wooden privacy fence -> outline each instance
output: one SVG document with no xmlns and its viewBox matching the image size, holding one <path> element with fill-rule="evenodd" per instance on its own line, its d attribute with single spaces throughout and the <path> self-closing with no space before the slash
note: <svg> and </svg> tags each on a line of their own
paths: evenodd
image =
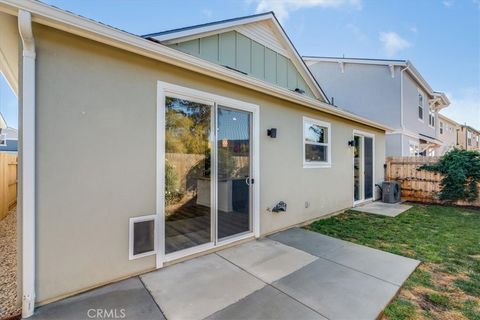
<svg viewBox="0 0 480 320">
<path fill-rule="evenodd" d="M 6 217 L 9 211 L 16 205 L 17 199 L 17 176 L 18 156 L 15 154 L 0 153 L 0 220 Z"/>
<path fill-rule="evenodd" d="M 424 170 L 417 170 L 421 165 L 437 163 L 441 157 L 386 157 L 386 170 L 385 174 L 386 180 L 393 180 L 401 182 L 401 194 L 402 200 L 430 203 L 442 203 L 438 198 L 438 193 L 440 190 L 440 183 L 442 179 L 442 175 L 438 173 Z M 453 204 L 468 206 L 480 206 L 480 199 L 471 202 L 459 201 Z"/>
</svg>

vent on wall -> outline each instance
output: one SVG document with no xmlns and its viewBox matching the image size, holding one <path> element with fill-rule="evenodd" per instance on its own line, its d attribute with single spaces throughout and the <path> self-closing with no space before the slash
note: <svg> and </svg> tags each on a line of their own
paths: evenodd
<svg viewBox="0 0 480 320">
<path fill-rule="evenodd" d="M 148 215 L 150 216 L 145 216 L 130 218 L 129 225 L 129 258 L 130 260 L 139 258 L 155 254 L 157 250 L 156 245 L 156 226 L 156 215 Z"/>
</svg>

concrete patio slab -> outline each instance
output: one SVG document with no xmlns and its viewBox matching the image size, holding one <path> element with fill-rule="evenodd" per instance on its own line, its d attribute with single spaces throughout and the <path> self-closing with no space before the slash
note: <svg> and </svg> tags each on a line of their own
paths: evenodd
<svg viewBox="0 0 480 320">
<path fill-rule="evenodd" d="M 28 319 L 43 320 L 63 320 L 108 319 L 119 318 L 130 319 L 161 320 L 165 318 L 160 310 L 137 276 L 129 279 L 74 296 L 57 302 L 52 303 L 37 309 L 34 316 Z"/>
<path fill-rule="evenodd" d="M 292 297 L 315 310 L 328 319 L 337 319 L 341 320 L 354 319 L 376 319 L 396 293 L 399 287 L 395 285 L 332 262 L 320 259 L 286 277 L 275 282 L 272 285 Z"/>
<path fill-rule="evenodd" d="M 305 252 L 269 239 L 264 239 L 257 241 L 253 241 L 218 252 L 218 254 L 241 268 L 259 278 L 264 282 L 271 283 L 301 268 L 314 261 L 318 258 Z"/>
<path fill-rule="evenodd" d="M 384 216 L 395 217 L 413 207 L 412 206 L 399 203 L 392 204 L 375 201 L 377 202 L 372 202 L 352 208 L 352 210 L 357 211 L 373 214 L 382 215 Z"/>
<path fill-rule="evenodd" d="M 286 320 L 298 319 L 305 320 L 327 320 L 321 315 L 276 289 L 271 286 L 266 286 L 241 300 L 210 316 L 206 319 L 212 320 L 216 319 L 221 320 L 229 319 L 242 320 L 263 320 L 267 319 Z"/>
<path fill-rule="evenodd" d="M 155 271 L 141 276 L 142 280 L 168 319 L 173 320 L 178 319 L 187 320 L 202 319 L 238 301 L 265 286 L 264 283 L 216 254 L 210 254 Z"/>
<path fill-rule="evenodd" d="M 327 236 L 311 231 L 299 228 L 293 228 L 268 236 L 268 238 L 309 253 L 318 257 L 322 256 L 326 253 L 334 250 L 349 243 L 348 242 Z"/>
<path fill-rule="evenodd" d="M 420 263 L 420 261 L 397 255 L 364 246 L 349 243 L 348 245 L 339 248 L 333 251 L 327 252 L 323 257 L 327 259 L 378 278 L 392 283 L 396 285 L 401 286 L 404 282 L 416 268 Z"/>
</svg>

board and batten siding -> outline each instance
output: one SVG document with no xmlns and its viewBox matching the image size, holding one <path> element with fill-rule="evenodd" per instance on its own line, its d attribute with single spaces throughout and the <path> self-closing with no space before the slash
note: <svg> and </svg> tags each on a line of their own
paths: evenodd
<svg viewBox="0 0 480 320">
<path fill-rule="evenodd" d="M 304 90 L 306 95 L 314 98 L 314 95 L 290 59 L 283 55 L 255 41 L 236 31 L 227 32 L 173 44 L 170 47 L 201 58 L 211 62 L 226 66 L 238 70 L 256 78 L 269 82 L 290 90 L 294 90 L 297 88 Z"/>
</svg>

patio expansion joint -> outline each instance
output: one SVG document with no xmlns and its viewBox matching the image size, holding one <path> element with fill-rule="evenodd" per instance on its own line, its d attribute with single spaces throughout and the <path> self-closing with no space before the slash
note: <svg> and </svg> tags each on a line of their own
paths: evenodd
<svg viewBox="0 0 480 320">
<path fill-rule="evenodd" d="M 280 289 L 271 284 L 268 283 L 263 280 L 242 267 L 236 264 L 222 256 L 217 253 L 215 253 L 215 254 L 229 263 L 233 265 L 252 276 L 253 277 L 262 282 L 267 286 L 274 288 L 274 289 L 279 291 L 284 294 L 291 299 L 299 303 L 310 310 L 320 315 L 325 318 L 330 320 L 331 319 L 322 314 L 294 297 Z"/>
<path fill-rule="evenodd" d="M 163 316 L 164 318 L 168 320 L 168 319 L 158 303 L 144 283 L 140 276 L 137 276 L 137 277 L 145 290 L 152 299 L 155 304 Z"/>
<path fill-rule="evenodd" d="M 379 280 L 385 282 L 394 286 L 400 288 L 403 284 L 400 285 L 384 279 L 378 277 L 360 270 L 352 267 L 335 261 L 323 256 L 316 256 L 317 258 L 322 259 L 341 266 L 352 270 L 363 274 Z M 343 248 L 348 246 L 352 244 L 345 244 L 335 249 Z M 374 249 L 366 246 L 365 247 L 372 249 Z M 328 250 L 330 251 L 328 252 L 332 251 L 334 250 Z M 420 264 L 417 264 L 417 268 L 418 266 Z"/>
</svg>

